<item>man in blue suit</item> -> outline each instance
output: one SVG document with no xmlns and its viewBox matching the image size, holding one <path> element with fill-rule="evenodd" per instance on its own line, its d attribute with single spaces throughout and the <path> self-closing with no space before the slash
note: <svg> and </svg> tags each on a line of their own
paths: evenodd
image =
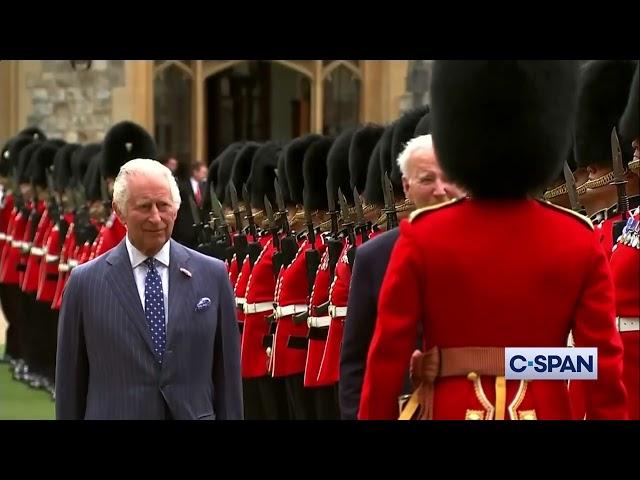
<svg viewBox="0 0 640 480">
<path fill-rule="evenodd" d="M 395 228 L 372 239 L 358 247 L 352 273 L 341 355 L 340 366 L 339 395 L 341 415 L 342 419 L 355 420 L 357 416 L 368 350 L 374 330 L 377 313 L 377 301 L 384 276 L 394 246 L 399 236 L 399 229 Z M 436 159 L 430 135 L 422 135 L 411 140 L 397 159 L 397 166 L 400 170 L 405 197 L 413 202 L 417 208 L 432 206 L 463 196 L 462 192 L 454 185 L 447 181 Z"/>
<path fill-rule="evenodd" d="M 128 162 L 121 168 L 114 185 L 113 208 L 127 229 L 127 235 L 114 249 L 74 270 L 66 287 L 59 322 L 56 380 L 56 415 L 58 419 L 243 419 L 243 405 L 240 368 L 240 342 L 235 313 L 235 303 L 224 264 L 181 245 L 170 238 L 180 201 L 178 188 L 170 170 L 154 160 L 136 159 Z"/>
</svg>

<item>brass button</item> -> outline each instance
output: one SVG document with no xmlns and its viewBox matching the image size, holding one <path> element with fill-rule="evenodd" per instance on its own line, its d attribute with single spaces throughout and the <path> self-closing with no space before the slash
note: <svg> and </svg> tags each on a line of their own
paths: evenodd
<svg viewBox="0 0 640 480">
<path fill-rule="evenodd" d="M 473 382 L 477 380 L 478 376 L 478 374 L 477 373 L 472 371 L 468 373 L 467 378 L 468 380 Z"/>
<path fill-rule="evenodd" d="M 479 420 L 481 419 L 480 415 L 474 412 L 468 414 L 468 419 L 471 420 Z"/>
<path fill-rule="evenodd" d="M 270 357 L 272 353 L 272 349 L 271 347 L 267 347 L 266 350 L 266 354 L 269 358 Z"/>
</svg>

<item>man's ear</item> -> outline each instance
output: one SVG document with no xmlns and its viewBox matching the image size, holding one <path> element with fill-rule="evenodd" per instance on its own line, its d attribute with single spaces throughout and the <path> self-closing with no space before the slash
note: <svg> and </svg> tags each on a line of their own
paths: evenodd
<svg viewBox="0 0 640 480">
<path fill-rule="evenodd" d="M 407 178 L 403 175 L 402 178 L 402 184 L 405 197 L 406 198 L 408 198 L 409 184 L 409 182 Z"/>
<path fill-rule="evenodd" d="M 112 201 L 112 208 L 113 210 L 116 214 L 120 221 L 123 225 L 126 225 L 126 221 L 125 217 L 123 213 L 119 208 L 115 201 Z"/>
</svg>

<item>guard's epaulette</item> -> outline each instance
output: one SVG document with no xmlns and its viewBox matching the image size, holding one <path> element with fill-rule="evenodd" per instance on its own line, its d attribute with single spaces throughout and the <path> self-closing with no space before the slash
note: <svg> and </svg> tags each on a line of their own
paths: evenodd
<svg viewBox="0 0 640 480">
<path fill-rule="evenodd" d="M 420 208 L 412 212 L 409 216 L 409 222 L 413 222 L 419 217 L 421 217 L 424 213 L 428 212 L 432 212 L 454 204 L 459 202 L 465 199 L 465 197 L 462 197 L 444 202 L 439 204 Z"/>
<path fill-rule="evenodd" d="M 593 231 L 594 230 L 594 226 L 592 222 L 589 218 L 582 215 L 574 211 L 552 203 L 550 202 L 538 199 L 539 203 L 544 206 L 553 208 L 557 211 L 570 215 L 574 218 L 578 220 L 583 224 Z"/>
</svg>

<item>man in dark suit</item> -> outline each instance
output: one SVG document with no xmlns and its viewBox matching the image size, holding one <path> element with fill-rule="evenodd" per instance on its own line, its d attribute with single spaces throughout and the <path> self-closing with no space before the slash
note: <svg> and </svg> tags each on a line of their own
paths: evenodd
<svg viewBox="0 0 640 480">
<path fill-rule="evenodd" d="M 399 229 L 395 228 L 368 241 L 358 248 L 352 274 L 341 356 L 340 370 L 339 393 L 341 415 L 343 419 L 355 420 L 357 416 L 367 355 L 375 325 L 379 292 L 393 248 L 399 235 Z M 464 195 L 457 187 L 447 181 L 438 164 L 432 144 L 430 135 L 422 135 L 411 140 L 396 161 L 402 175 L 402 185 L 406 198 L 420 208 L 436 205 Z"/>
<path fill-rule="evenodd" d="M 65 292 L 60 317 L 56 379 L 56 415 L 58 419 L 243 419 L 243 408 L 240 369 L 239 335 L 236 321 L 234 300 L 224 264 L 187 248 L 170 239 L 180 200 L 178 188 L 170 171 L 159 163 L 151 160 L 135 159 L 122 166 L 115 183 L 113 207 L 127 229 L 127 236 L 113 250 L 73 270 Z"/>
</svg>

